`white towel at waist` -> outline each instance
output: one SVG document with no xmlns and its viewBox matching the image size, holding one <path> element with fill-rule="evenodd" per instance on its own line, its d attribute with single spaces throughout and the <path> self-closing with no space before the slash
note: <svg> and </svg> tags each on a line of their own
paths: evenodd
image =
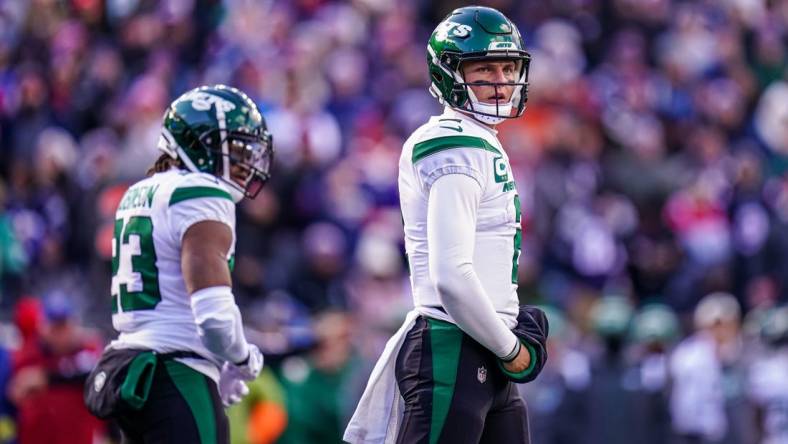
<svg viewBox="0 0 788 444">
<path fill-rule="evenodd" d="M 387 444 L 395 442 L 404 406 L 398 387 L 395 375 L 396 358 L 407 334 L 411 329 L 420 313 L 414 309 L 408 313 L 403 324 L 399 329 L 388 341 L 370 376 L 366 387 L 355 411 L 345 431 L 343 439 L 352 444 Z"/>
</svg>

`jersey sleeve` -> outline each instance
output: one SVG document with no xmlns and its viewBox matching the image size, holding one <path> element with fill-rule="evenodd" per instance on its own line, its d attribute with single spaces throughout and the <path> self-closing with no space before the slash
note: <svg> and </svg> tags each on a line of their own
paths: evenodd
<svg viewBox="0 0 788 444">
<path fill-rule="evenodd" d="M 182 241 L 184 233 L 194 224 L 203 221 L 216 221 L 228 225 L 235 233 L 235 204 L 230 194 L 219 184 L 210 179 L 200 177 L 196 179 L 192 178 L 186 180 L 173 190 L 168 204 L 169 221 L 173 234 L 178 241 Z"/>
<path fill-rule="evenodd" d="M 416 175 L 423 188 L 428 191 L 437 179 L 448 174 L 462 174 L 473 178 L 484 189 L 492 163 L 493 154 L 500 154 L 499 150 L 482 138 L 470 136 L 443 136 L 429 139 L 416 143 L 413 148 L 412 160 Z"/>
</svg>

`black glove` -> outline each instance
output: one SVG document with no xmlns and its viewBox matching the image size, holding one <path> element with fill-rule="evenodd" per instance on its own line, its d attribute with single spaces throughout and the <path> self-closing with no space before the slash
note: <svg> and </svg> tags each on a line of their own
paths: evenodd
<svg viewBox="0 0 788 444">
<path fill-rule="evenodd" d="M 547 360 L 547 355 L 546 342 L 549 330 L 549 325 L 546 317 L 543 311 L 533 306 L 521 305 L 517 319 L 517 325 L 512 331 L 519 338 L 521 343 L 528 348 L 531 355 L 531 364 L 527 370 L 516 374 L 508 371 L 506 371 L 499 359 L 499 366 L 509 379 L 516 383 L 524 383 L 529 382 L 535 379 L 541 371 Z"/>
</svg>

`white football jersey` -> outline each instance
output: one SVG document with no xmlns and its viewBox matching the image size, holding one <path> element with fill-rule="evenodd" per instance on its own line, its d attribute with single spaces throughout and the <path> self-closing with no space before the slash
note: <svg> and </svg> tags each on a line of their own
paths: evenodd
<svg viewBox="0 0 788 444">
<path fill-rule="evenodd" d="M 182 360 L 187 364 L 215 379 L 219 375 L 216 366 L 221 365 L 221 360 L 215 357 L 203 346 L 198 333 L 181 269 L 181 244 L 184 233 L 194 223 L 208 220 L 226 223 L 235 235 L 235 204 L 225 185 L 213 175 L 173 169 L 166 172 L 155 174 L 132 185 L 125 193 L 116 212 L 112 253 L 113 278 L 111 286 L 113 327 L 121 333 L 111 346 L 115 348 L 145 348 L 164 353 L 175 351 L 193 351 L 212 360 L 215 366 L 200 360 Z M 235 245 L 235 238 L 226 259 L 231 267 Z"/>
<path fill-rule="evenodd" d="M 461 113 L 447 107 L 442 115 L 433 117 L 424 125 L 417 129 L 405 143 L 399 162 L 399 192 L 404 225 L 405 243 L 415 307 L 420 311 L 436 318 L 453 322 L 449 316 L 435 307 L 441 307 L 441 301 L 429 274 L 429 255 L 427 237 L 427 212 L 430 187 L 440 177 L 447 174 L 465 174 L 475 179 L 483 190 L 478 210 L 473 263 L 476 273 L 486 293 L 498 314 L 510 328 L 515 325 L 519 307 L 517 292 L 517 273 L 522 233 L 521 228 L 520 202 L 507 155 L 497 138 L 494 130 Z"/>
</svg>

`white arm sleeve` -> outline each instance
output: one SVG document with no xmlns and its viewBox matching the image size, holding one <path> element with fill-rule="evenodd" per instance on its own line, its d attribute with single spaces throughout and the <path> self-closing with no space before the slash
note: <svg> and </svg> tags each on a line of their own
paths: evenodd
<svg viewBox="0 0 788 444">
<path fill-rule="evenodd" d="M 430 276 L 436 287 L 444 308 L 462 330 L 498 357 L 510 359 L 519 351 L 519 341 L 499 317 L 480 282 L 473 267 L 473 253 L 475 241 L 476 217 L 482 191 L 478 182 L 473 178 L 463 174 L 449 174 L 440 177 L 433 183 L 429 194 L 427 224 Z"/>
<path fill-rule="evenodd" d="M 191 294 L 191 305 L 200 339 L 204 346 L 215 355 L 227 361 L 234 363 L 239 363 L 245 360 L 249 354 L 249 346 L 244 334 L 240 311 L 235 303 L 231 289 L 227 286 L 218 286 L 201 289 Z"/>
</svg>

